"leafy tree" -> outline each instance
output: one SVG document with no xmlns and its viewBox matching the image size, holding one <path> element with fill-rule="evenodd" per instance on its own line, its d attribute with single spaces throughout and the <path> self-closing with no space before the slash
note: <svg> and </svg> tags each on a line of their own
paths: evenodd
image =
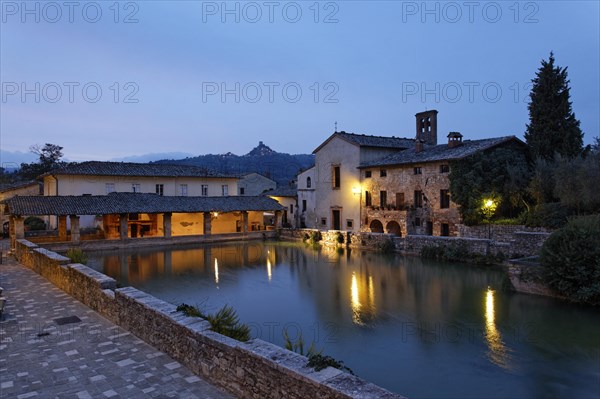
<svg viewBox="0 0 600 399">
<path fill-rule="evenodd" d="M 553 160 L 555 153 L 570 158 L 578 156 L 583 150 L 583 133 L 580 128 L 580 122 L 575 117 L 570 99 L 570 82 L 567 77 L 567 67 L 563 68 L 556 66 L 552 51 L 548 61 L 542 59 L 542 64 L 532 81 L 533 85 L 530 95 L 530 102 L 528 106 L 530 122 L 524 135 L 534 158 L 542 158 L 549 161 Z"/>
<path fill-rule="evenodd" d="M 554 175 L 555 186 L 554 187 L 554 195 L 560 199 L 560 202 L 577 212 L 578 214 L 587 213 L 600 212 L 600 190 L 591 182 L 600 182 L 600 154 L 592 153 L 585 158 L 579 157 L 572 159 L 562 159 L 558 160 Z"/>
<path fill-rule="evenodd" d="M 526 156 L 522 151 L 506 148 L 498 148 L 484 153 L 478 153 L 464 159 L 452 162 L 450 176 L 450 190 L 453 201 L 458 204 L 463 219 L 466 224 L 477 224 L 483 220 L 482 205 L 485 198 L 494 198 L 498 207 L 495 215 L 514 217 L 522 206 L 526 188 L 530 178 L 530 172 Z"/>
<path fill-rule="evenodd" d="M 20 177 L 25 180 L 34 180 L 39 176 L 52 170 L 64 164 L 61 160 L 63 155 L 62 151 L 63 147 L 53 144 L 47 143 L 42 147 L 39 145 L 34 145 L 30 147 L 30 152 L 38 155 L 40 161 L 33 163 L 22 163 L 19 172 Z"/>
</svg>

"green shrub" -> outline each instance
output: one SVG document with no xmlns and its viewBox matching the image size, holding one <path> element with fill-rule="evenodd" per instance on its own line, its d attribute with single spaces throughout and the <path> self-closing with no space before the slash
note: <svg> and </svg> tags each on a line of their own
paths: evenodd
<svg viewBox="0 0 600 399">
<path fill-rule="evenodd" d="M 432 259 L 449 262 L 464 262 L 488 265 L 500 263 L 506 259 L 506 255 L 500 251 L 496 254 L 489 254 L 483 255 L 469 251 L 467 244 L 461 241 L 461 243 L 437 246 L 433 245 L 427 245 L 423 247 L 420 252 L 420 256 L 423 258 Z"/>
<path fill-rule="evenodd" d="M 519 218 L 504 218 L 500 219 L 497 219 L 492 222 L 495 225 L 518 225 L 522 224 L 521 219 Z"/>
<path fill-rule="evenodd" d="M 244 342 L 250 340 L 250 328 L 246 325 L 240 322 L 235 310 L 231 306 L 227 305 L 223 306 L 216 314 L 206 314 L 199 310 L 198 306 L 193 306 L 183 303 L 177 306 L 177 311 L 182 311 L 186 316 L 193 317 L 199 317 L 208 321 L 211 326 L 211 330 L 234 339 Z"/>
<path fill-rule="evenodd" d="M 37 230 L 44 230 L 46 229 L 46 225 L 44 221 L 40 218 L 35 216 L 29 216 L 24 220 L 24 224 L 26 228 L 30 231 Z"/>
<path fill-rule="evenodd" d="M 571 300 L 576 302 L 600 305 L 600 215 L 594 215 L 574 219 L 568 222 L 566 226 L 554 232 L 543 245 L 540 258 L 543 268 L 543 277 L 546 284 Z"/>
<path fill-rule="evenodd" d="M 70 260 L 73 263 L 87 264 L 88 259 L 86 254 L 79 248 L 70 248 L 66 253 L 66 255 Z"/>
<path fill-rule="evenodd" d="M 327 367 L 332 367 L 336 368 L 340 370 L 349 372 L 350 374 L 354 374 L 352 370 L 343 364 L 343 362 L 335 359 L 329 356 L 324 355 L 320 354 L 309 355 L 309 360 L 307 366 L 315 369 L 315 371 L 319 371 L 324 369 Z"/>
</svg>

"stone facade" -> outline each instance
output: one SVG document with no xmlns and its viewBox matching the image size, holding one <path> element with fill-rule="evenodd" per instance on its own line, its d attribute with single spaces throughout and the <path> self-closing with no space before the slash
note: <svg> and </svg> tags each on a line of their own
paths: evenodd
<svg viewBox="0 0 600 399">
<path fill-rule="evenodd" d="M 461 221 L 457 205 L 449 199 L 449 183 L 448 175 L 449 167 L 447 162 L 433 162 L 425 164 L 418 165 L 383 167 L 375 169 L 365 169 L 361 171 L 362 186 L 365 194 L 360 202 L 364 210 L 363 231 L 380 232 L 385 232 L 402 236 L 409 234 L 423 234 L 441 236 L 458 236 L 456 225 Z"/>
<path fill-rule="evenodd" d="M 212 383 L 225 389 L 241 398 L 397 398 L 401 396 L 382 389 L 357 377 L 330 367 L 318 372 L 306 367 L 307 358 L 258 339 L 254 339 L 247 342 L 239 342 L 211 331 L 207 322 L 199 318 L 187 317 L 176 311 L 177 307 L 131 287 L 117 289 L 115 280 L 79 264 L 68 264 L 68 259 L 20 238 L 16 247 L 16 255 L 20 262 L 44 276 L 55 285 L 93 309 L 169 355 Z"/>
</svg>

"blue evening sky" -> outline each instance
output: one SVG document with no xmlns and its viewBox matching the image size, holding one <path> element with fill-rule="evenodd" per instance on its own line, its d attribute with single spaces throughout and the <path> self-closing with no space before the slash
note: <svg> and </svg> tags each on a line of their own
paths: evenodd
<svg viewBox="0 0 600 399">
<path fill-rule="evenodd" d="M 16 152 L 27 152 L 29 145 L 49 142 L 62 145 L 67 160 L 104 160 L 151 153 L 246 153 L 261 141 L 280 152 L 309 153 L 333 132 L 336 120 L 339 130 L 369 134 L 414 137 L 414 114 L 427 109 L 438 109 L 439 137 L 442 142 L 449 131 L 460 131 L 468 139 L 513 135 L 522 138 L 528 118 L 527 105 L 530 82 L 542 61 L 553 51 L 559 66 L 568 66 L 573 108 L 585 134 L 585 144 L 600 134 L 600 9 L 598 1 L 460 1 L 456 2 L 390 1 L 204 2 L 200 1 L 63 2 L 1 1 L 1 80 L 2 84 L 0 144 L 5 162 Z"/>
</svg>

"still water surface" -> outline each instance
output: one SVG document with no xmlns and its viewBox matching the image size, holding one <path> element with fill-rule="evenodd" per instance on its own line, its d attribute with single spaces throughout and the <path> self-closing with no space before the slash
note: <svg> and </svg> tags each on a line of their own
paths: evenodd
<svg viewBox="0 0 600 399">
<path fill-rule="evenodd" d="M 302 244 L 274 242 L 253 242 L 162 250 L 137 249 L 90 254 L 89 266 L 115 278 L 123 285 L 130 285 L 174 304 L 186 302 L 212 313 L 225 304 L 233 305 L 242 321 L 251 327 L 253 336 L 284 347 L 283 330 L 292 338 L 302 335 L 306 348 L 312 342 L 325 353 L 341 360 L 359 376 L 395 392 L 414 398 L 591 398 L 600 396 L 600 314 L 597 310 L 572 305 L 548 298 L 508 293 L 501 291 L 503 275 L 501 271 L 458 264 L 447 264 L 410 257 L 355 251 L 315 250 Z"/>
</svg>

